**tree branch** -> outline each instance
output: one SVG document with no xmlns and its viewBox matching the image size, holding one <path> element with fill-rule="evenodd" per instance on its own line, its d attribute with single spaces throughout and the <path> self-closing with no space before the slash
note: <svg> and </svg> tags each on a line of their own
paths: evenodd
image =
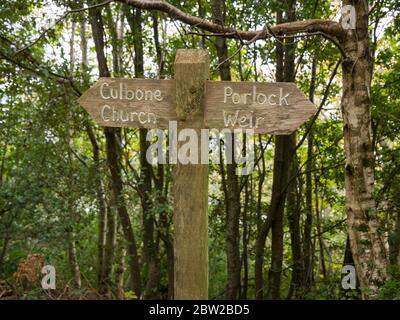
<svg viewBox="0 0 400 320">
<path fill-rule="evenodd" d="M 303 136 L 299 143 L 297 144 L 295 150 L 299 149 L 302 145 L 310 132 L 316 121 L 320 113 L 328 98 L 331 85 L 337 73 L 338 69 L 342 62 L 341 58 L 336 64 L 332 73 L 329 80 L 324 92 L 322 101 L 321 102 L 317 111 L 314 115 L 310 122 L 309 126 L 307 127 L 306 131 Z"/>
<path fill-rule="evenodd" d="M 309 20 L 284 23 L 274 26 L 265 28 L 261 30 L 248 31 L 240 30 L 211 22 L 211 21 L 187 14 L 176 7 L 165 1 L 159 0 L 114 0 L 114 1 L 133 6 L 137 8 L 148 10 L 156 10 L 166 13 L 172 18 L 178 20 L 194 27 L 198 27 L 199 28 L 227 38 L 236 38 L 250 41 L 257 37 L 257 39 L 265 39 L 271 36 L 283 34 L 310 33 L 320 32 L 335 37 L 339 37 L 344 35 L 344 31 L 339 22 L 320 19 L 313 19 Z"/>
</svg>

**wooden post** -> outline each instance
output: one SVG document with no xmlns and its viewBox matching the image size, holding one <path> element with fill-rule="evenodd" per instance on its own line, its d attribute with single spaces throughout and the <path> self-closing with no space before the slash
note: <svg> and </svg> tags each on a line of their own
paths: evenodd
<svg viewBox="0 0 400 320">
<path fill-rule="evenodd" d="M 181 164 L 178 158 L 175 171 L 173 188 L 174 206 L 174 299 L 208 299 L 208 164 Z M 176 107 L 178 134 L 181 130 L 186 128 L 195 130 L 199 141 L 201 136 L 201 128 L 204 128 L 204 102 L 205 84 L 209 76 L 209 57 L 207 51 L 195 49 L 182 49 L 177 51 L 175 63 Z M 200 149 L 201 144 L 198 142 L 198 163 L 200 163 L 201 156 Z M 181 141 L 178 145 L 178 150 L 182 143 Z"/>
</svg>

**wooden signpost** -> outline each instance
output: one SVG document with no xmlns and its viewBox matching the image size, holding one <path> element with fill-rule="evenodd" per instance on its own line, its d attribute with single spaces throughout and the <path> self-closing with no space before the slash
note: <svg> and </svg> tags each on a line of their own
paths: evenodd
<svg viewBox="0 0 400 320">
<path fill-rule="evenodd" d="M 99 125 L 113 127 L 167 128 L 171 120 L 177 121 L 178 131 L 188 128 L 195 130 L 199 137 L 201 128 L 230 129 L 253 129 L 257 133 L 290 134 L 316 112 L 316 108 L 293 83 L 265 83 L 209 81 L 209 59 L 207 51 L 195 49 L 177 49 L 175 64 L 175 80 L 166 80 L 101 78 L 79 98 L 79 102 Z M 174 209 L 174 299 L 207 299 L 208 293 L 208 164 L 182 164 L 177 162 L 173 183 Z"/>
</svg>

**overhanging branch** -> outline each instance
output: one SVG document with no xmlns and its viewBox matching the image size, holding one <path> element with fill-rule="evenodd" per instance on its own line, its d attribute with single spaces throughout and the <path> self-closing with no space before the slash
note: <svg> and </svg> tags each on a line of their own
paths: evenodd
<svg viewBox="0 0 400 320">
<path fill-rule="evenodd" d="M 197 28 L 228 38 L 238 38 L 250 41 L 256 37 L 259 39 L 265 39 L 271 36 L 285 34 L 308 33 L 322 32 L 323 33 L 333 37 L 340 37 L 345 33 L 339 22 L 320 19 L 314 19 L 302 21 L 297 21 L 285 23 L 259 30 L 249 31 L 240 30 L 233 28 L 217 24 L 207 20 L 185 13 L 176 7 L 165 1 L 155 0 L 114 0 L 114 1 L 133 6 L 140 9 L 151 10 L 155 10 L 167 13 L 170 17 Z"/>
</svg>

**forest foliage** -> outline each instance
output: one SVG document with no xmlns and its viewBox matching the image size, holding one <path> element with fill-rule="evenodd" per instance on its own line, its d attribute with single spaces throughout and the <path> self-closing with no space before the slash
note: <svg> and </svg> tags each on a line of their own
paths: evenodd
<svg viewBox="0 0 400 320">
<path fill-rule="evenodd" d="M 247 44 L 239 39 L 224 39 L 187 25 L 162 12 L 138 9 L 120 2 L 111 2 L 98 6 L 101 1 L 33 0 L 4 0 L 0 8 L 0 298 L 51 299 L 145 299 L 173 297 L 173 243 L 172 206 L 173 164 L 147 166 L 140 157 L 146 152 L 145 131 L 133 128 L 106 130 L 96 125 L 76 100 L 101 76 L 159 78 L 172 78 L 175 54 L 178 48 L 205 48 L 211 56 L 211 80 L 254 81 L 277 81 L 278 43 L 272 38 Z M 285 38 L 283 45 L 287 62 L 293 54 L 292 77 L 304 94 L 313 100 L 319 110 L 318 116 L 302 125 L 293 137 L 294 148 L 283 204 L 283 247 L 278 289 L 270 286 L 271 262 L 275 249 L 268 231 L 263 243 L 262 231 L 273 199 L 274 160 L 278 139 L 268 134 L 254 135 L 256 168 L 249 176 L 232 177 L 230 165 L 210 164 L 209 187 L 209 299 L 233 298 L 360 299 L 359 290 L 342 290 L 342 266 L 350 263 L 345 192 L 345 158 L 341 104 L 342 86 L 341 52 L 333 42 L 319 35 Z M 397 1 L 377 0 L 370 18 L 371 49 L 373 68 L 371 91 L 371 120 L 375 181 L 373 195 L 376 202 L 375 213 L 380 223 L 379 232 L 387 240 L 389 256 L 389 277 L 379 288 L 378 298 L 400 299 L 400 97 L 400 10 Z M 168 2 L 187 13 L 242 30 L 252 30 L 277 24 L 276 12 L 283 12 L 281 22 L 290 21 L 292 11 L 296 20 L 320 18 L 338 20 L 341 3 L 329 1 L 303 1 L 267 2 L 240 0 L 172 0 Z M 45 264 L 53 265 L 57 273 L 57 290 L 42 290 L 39 278 L 29 276 Z M 105 64 L 99 60 L 104 52 Z M 92 5 L 90 10 L 78 10 Z"/>
</svg>

